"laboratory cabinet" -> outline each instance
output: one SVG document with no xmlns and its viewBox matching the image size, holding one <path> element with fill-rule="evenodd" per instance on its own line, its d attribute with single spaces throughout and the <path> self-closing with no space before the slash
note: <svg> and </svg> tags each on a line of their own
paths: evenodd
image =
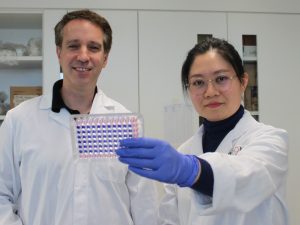
<svg viewBox="0 0 300 225">
<path fill-rule="evenodd" d="M 266 14 L 228 13 L 228 40 L 234 44 L 243 55 L 243 44 L 242 35 L 256 35 L 257 52 L 257 67 L 258 105 L 259 119 L 261 122 L 285 129 L 289 134 L 289 170 L 287 194 L 291 220 L 289 224 L 294 225 L 299 224 L 300 218 L 299 213 L 299 206 L 300 198 L 294 195 L 300 187 L 298 161 L 300 157 L 299 147 L 300 143 L 298 127 L 300 123 L 299 117 L 300 113 L 298 94 L 300 80 L 299 69 L 300 59 L 299 57 L 300 47 L 298 43 L 300 39 L 300 30 L 296 28 L 300 27 L 300 15 L 276 14 Z"/>
<path fill-rule="evenodd" d="M 201 122 L 203 118 L 193 111 L 188 96 L 183 95 L 181 84 L 181 67 L 189 49 L 207 37 L 211 36 L 223 39 L 228 39 L 228 13 L 206 12 L 145 12 L 139 12 L 139 48 L 140 110 L 145 119 L 145 129 L 146 135 L 166 139 L 177 146 L 193 134 Z M 244 102 L 245 108 L 249 110 L 254 117 L 259 121 L 259 114 L 258 93 L 259 89 L 257 79 L 258 74 L 257 69 L 258 64 L 256 54 L 256 37 L 255 33 L 251 36 L 246 30 L 245 33 L 236 34 L 236 39 L 242 43 L 236 46 L 243 59 L 246 68 L 251 76 L 251 81 L 244 97 Z M 194 119 L 186 121 L 191 115 Z"/>
<path fill-rule="evenodd" d="M 257 64 L 258 101 L 259 113 L 261 121 L 285 128 L 291 122 L 286 119 L 286 108 L 284 107 L 295 94 L 296 89 L 293 89 L 299 76 L 297 74 L 298 53 L 300 48 L 296 44 L 300 34 L 300 31 L 293 29 L 299 25 L 299 15 L 249 14 L 230 13 L 228 16 L 228 40 L 236 46 L 240 54 L 243 55 L 243 41 L 241 36 L 245 35 L 256 35 L 257 55 L 255 60 Z M 271 28 L 272 24 L 276 24 L 275 28 Z M 295 107 L 292 108 L 296 111 L 300 110 Z"/>
<path fill-rule="evenodd" d="M 60 68 L 56 53 L 55 37 L 54 32 L 54 28 L 57 23 L 67 11 L 65 10 L 44 10 L 43 15 L 43 43 L 44 41 L 43 50 L 44 54 L 43 59 L 43 93 L 46 95 L 51 95 L 54 82 L 60 79 Z"/>
<path fill-rule="evenodd" d="M 42 52 L 42 11 L 4 11 L 0 10 L 0 91 L 1 95 L 0 104 L 0 122 L 4 119 L 5 112 L 9 109 L 10 101 L 10 87 L 15 86 L 42 86 L 42 63 L 43 59 Z"/>
<path fill-rule="evenodd" d="M 144 117 L 145 123 L 145 134 L 148 136 L 166 139 L 176 146 L 192 135 L 197 128 L 198 122 L 198 116 L 194 111 L 188 98 L 183 95 L 181 84 L 181 66 L 188 52 L 198 41 L 198 35 L 213 35 L 213 36 L 226 39 L 227 35 L 226 14 L 222 13 L 186 12 L 165 12 L 143 11 L 139 13 L 139 73 L 140 105 L 140 111 Z M 192 116 L 192 120 L 187 119 Z"/>
<path fill-rule="evenodd" d="M 108 20 L 113 30 L 113 40 L 111 52 L 110 52 L 107 66 L 102 71 L 98 83 L 101 89 L 110 97 L 118 101 L 131 111 L 134 112 L 139 112 L 139 68 L 138 61 L 139 63 L 138 46 L 138 16 L 137 11 L 119 11 L 99 10 L 97 11 Z"/>
</svg>

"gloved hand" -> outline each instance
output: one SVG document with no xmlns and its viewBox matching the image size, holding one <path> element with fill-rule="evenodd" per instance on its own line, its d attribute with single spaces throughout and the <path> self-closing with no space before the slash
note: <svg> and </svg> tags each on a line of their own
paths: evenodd
<svg viewBox="0 0 300 225">
<path fill-rule="evenodd" d="M 129 170 L 130 170 L 142 176 L 167 183 L 177 184 L 182 187 L 191 187 L 200 170 L 200 163 L 196 156 L 181 154 L 166 142 L 159 140 L 147 138 L 134 138 L 132 139 L 127 139 L 120 141 L 121 148 L 115 151 L 119 156 L 119 160 L 124 163 L 129 165 Z"/>
</svg>

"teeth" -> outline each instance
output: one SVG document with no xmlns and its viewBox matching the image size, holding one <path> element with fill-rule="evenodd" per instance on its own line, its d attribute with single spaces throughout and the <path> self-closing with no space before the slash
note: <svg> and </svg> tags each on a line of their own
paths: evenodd
<svg viewBox="0 0 300 225">
<path fill-rule="evenodd" d="M 81 68 L 76 68 L 76 70 L 81 71 L 88 71 L 90 69 L 86 68 L 83 68 L 79 67 Z"/>
</svg>

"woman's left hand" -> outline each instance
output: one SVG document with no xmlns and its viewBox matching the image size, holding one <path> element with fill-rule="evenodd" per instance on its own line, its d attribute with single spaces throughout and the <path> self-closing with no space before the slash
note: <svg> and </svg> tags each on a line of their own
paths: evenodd
<svg viewBox="0 0 300 225">
<path fill-rule="evenodd" d="M 196 156 L 181 154 L 166 142 L 160 140 L 147 138 L 134 138 L 120 141 L 121 148 L 115 151 L 119 156 L 119 160 L 124 163 L 129 165 L 129 170 L 130 170 L 142 176 L 166 183 L 175 183 L 183 187 L 192 186 L 199 171 L 199 162 Z"/>
</svg>

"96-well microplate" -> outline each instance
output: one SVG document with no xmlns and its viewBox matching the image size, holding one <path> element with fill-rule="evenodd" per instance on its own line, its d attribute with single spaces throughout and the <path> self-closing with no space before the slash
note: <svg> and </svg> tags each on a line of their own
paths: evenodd
<svg viewBox="0 0 300 225">
<path fill-rule="evenodd" d="M 140 114 L 132 113 L 126 113 L 122 114 L 87 114 L 71 115 L 71 127 L 74 146 L 75 151 L 75 155 L 81 159 L 98 158 L 107 158 L 116 157 L 115 150 L 119 149 L 119 141 L 123 139 L 141 137 L 143 136 L 143 122 L 142 118 Z"/>
</svg>

